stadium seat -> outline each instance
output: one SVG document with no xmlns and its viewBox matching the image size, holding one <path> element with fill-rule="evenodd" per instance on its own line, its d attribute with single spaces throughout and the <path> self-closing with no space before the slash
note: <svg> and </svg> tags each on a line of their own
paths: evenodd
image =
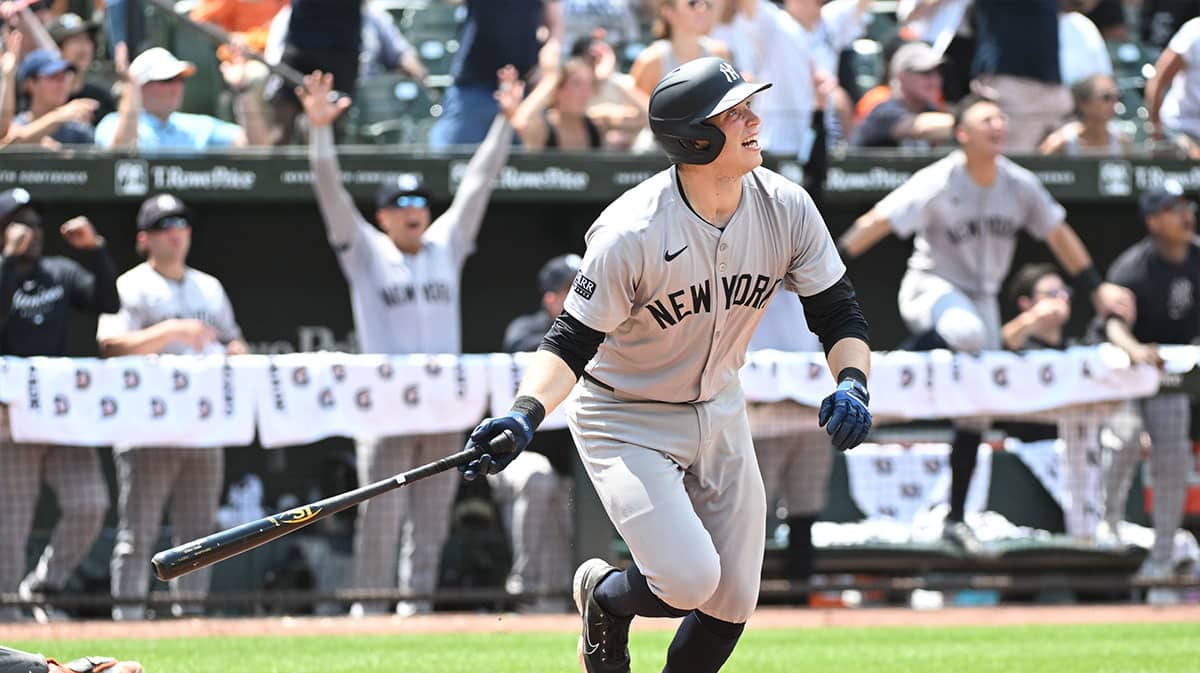
<svg viewBox="0 0 1200 673">
<path fill-rule="evenodd" d="M 441 94 L 430 91 L 403 75 L 389 73 L 368 78 L 358 84 L 354 97 L 355 105 L 350 109 L 350 133 L 359 140 L 369 143 L 412 143 L 421 142 L 433 119 L 440 115 L 441 108 L 433 99 Z"/>
</svg>

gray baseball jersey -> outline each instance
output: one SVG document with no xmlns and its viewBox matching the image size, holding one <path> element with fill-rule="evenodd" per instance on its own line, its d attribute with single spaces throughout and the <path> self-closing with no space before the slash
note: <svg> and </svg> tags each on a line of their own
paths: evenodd
<svg viewBox="0 0 1200 673">
<path fill-rule="evenodd" d="M 694 214 L 679 190 L 675 167 L 659 173 L 621 196 L 603 212 L 586 236 L 587 252 L 564 309 L 588 326 L 608 335 L 587 369 L 592 376 L 628 396 L 666 402 L 708 401 L 737 378 L 752 334 L 775 290 L 782 285 L 786 291 L 809 297 L 831 287 L 846 272 L 826 226 L 808 194 L 796 184 L 765 168 L 757 168 L 742 178 L 743 200 L 724 229 L 715 227 Z"/>
<path fill-rule="evenodd" d="M 461 349 L 460 289 L 462 265 L 473 249 L 494 183 L 507 158 L 512 136 L 512 127 L 499 115 L 469 164 L 450 208 L 433 222 L 423 236 L 421 250 L 413 255 L 402 252 L 388 237 L 365 220 L 342 185 L 331 128 L 314 129 L 310 144 L 310 161 L 313 168 L 314 189 L 330 240 L 350 287 L 352 309 L 361 352 L 401 354 L 412 353 L 459 353 Z"/>
<path fill-rule="evenodd" d="M 241 331 L 235 320 L 231 303 L 221 283 L 213 276 L 189 267 L 181 281 L 172 280 L 158 273 L 146 263 L 142 263 L 123 274 L 116 280 L 121 302 L 119 313 L 100 315 L 97 327 L 97 341 L 146 328 L 169 319 L 195 319 L 203 321 L 216 331 L 219 343 L 211 344 L 208 351 L 214 353 L 225 352 L 222 345 L 242 337 Z M 189 354 L 194 352 L 188 344 L 173 341 L 162 352 L 166 354 Z"/>
<path fill-rule="evenodd" d="M 900 237 L 915 235 L 914 250 L 908 262 L 909 268 L 934 273 L 971 294 L 996 295 L 1009 270 L 1017 242 L 1016 235 L 1022 228 L 1040 241 L 1064 221 L 1065 211 L 1048 193 L 1034 174 L 1003 157 L 997 158 L 997 177 L 992 185 L 983 188 L 967 174 L 964 152 L 956 151 L 920 170 L 876 204 L 875 211 L 890 222 L 892 230 Z"/>
</svg>

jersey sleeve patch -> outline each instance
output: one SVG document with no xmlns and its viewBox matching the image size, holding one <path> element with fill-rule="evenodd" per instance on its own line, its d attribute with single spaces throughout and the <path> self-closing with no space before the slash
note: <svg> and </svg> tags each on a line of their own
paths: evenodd
<svg viewBox="0 0 1200 673">
<path fill-rule="evenodd" d="M 596 283 L 581 273 L 576 276 L 573 285 L 574 292 L 579 295 L 585 300 L 591 300 L 596 288 Z"/>
</svg>

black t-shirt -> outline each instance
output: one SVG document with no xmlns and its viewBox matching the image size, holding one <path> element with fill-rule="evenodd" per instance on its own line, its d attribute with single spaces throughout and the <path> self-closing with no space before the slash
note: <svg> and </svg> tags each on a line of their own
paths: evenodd
<svg viewBox="0 0 1200 673">
<path fill-rule="evenodd" d="M 1101 0 L 1086 16 L 1102 31 L 1125 24 L 1125 16 L 1122 4 L 1122 0 Z"/>
<path fill-rule="evenodd" d="M 874 107 L 854 133 L 851 144 L 861 147 L 891 147 L 912 146 L 929 147 L 929 142 L 918 139 L 898 139 L 893 136 L 893 129 L 903 119 L 914 114 L 905 105 L 901 99 L 893 97 Z M 922 112 L 935 112 L 936 108 L 930 107 Z"/>
<path fill-rule="evenodd" d="M 553 320 L 546 311 L 542 310 L 535 313 L 520 316 L 511 321 L 506 329 L 504 339 L 504 352 L 536 352 Z M 569 430 L 538 430 L 527 449 L 544 455 L 558 474 L 568 476 L 572 475 L 572 464 L 575 448 Z"/>
<path fill-rule="evenodd" d="M 537 63 L 538 43 L 535 33 L 542 21 L 545 3 L 558 0 L 466 0 L 468 15 L 460 36 L 460 47 L 451 69 L 456 85 L 481 85 L 491 89 L 497 86 L 496 71 L 507 64 L 512 64 L 523 77 Z"/>
<path fill-rule="evenodd" d="M 338 0 L 292 0 L 286 39 L 286 43 L 295 48 L 339 52 L 358 52 L 361 44 L 362 26 L 362 3 L 356 1 Z"/>
<path fill-rule="evenodd" d="M 1110 267 L 1108 274 L 1109 281 L 1128 288 L 1135 294 L 1137 317 L 1133 330 L 1134 336 L 1143 343 L 1174 344 L 1190 344 L 1200 331 L 1200 304 L 1196 293 L 1200 290 L 1200 243 L 1193 241 L 1183 262 L 1179 264 L 1170 263 L 1160 255 L 1151 238 L 1147 237 L 1122 253 Z"/>
<path fill-rule="evenodd" d="M 117 107 L 116 102 L 108 89 L 91 82 L 86 82 L 79 91 L 71 94 L 68 100 L 72 100 L 82 98 L 96 100 L 99 104 L 92 121 L 93 125 L 97 123 L 108 114 L 116 111 Z"/>
<path fill-rule="evenodd" d="M 40 260 L 29 270 L 22 270 L 14 260 L 0 257 L 0 354 L 19 356 L 65 356 L 70 308 L 95 313 L 115 313 L 121 308 L 116 286 L 116 270 L 111 258 L 103 248 L 81 254 L 83 264 L 64 257 L 47 257 Z"/>
<path fill-rule="evenodd" d="M 1200 15 L 1200 0 L 1142 0 L 1140 28 L 1142 42 L 1159 49 L 1164 49 L 1176 32 L 1190 19 Z"/>
<path fill-rule="evenodd" d="M 971 75 L 990 74 L 1018 76 L 1054 84 L 1062 83 L 1059 65 L 1058 0 L 974 0 L 977 32 L 977 46 Z"/>
</svg>

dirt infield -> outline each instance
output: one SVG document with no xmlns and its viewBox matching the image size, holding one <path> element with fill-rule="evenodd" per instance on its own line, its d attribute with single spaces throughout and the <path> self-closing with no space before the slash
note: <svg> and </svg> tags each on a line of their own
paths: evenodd
<svg viewBox="0 0 1200 673">
<path fill-rule="evenodd" d="M 346 617 L 288 618 L 187 619 L 137 622 L 84 621 L 43 625 L 28 623 L 3 625 L 6 640 L 139 639 L 220 636 L 340 635 L 441 633 L 572 632 L 579 628 L 576 615 L 461 614 L 439 614 L 431 616 L 351 618 Z M 1163 606 L 1125 605 L 959 608 L 922 611 L 900 608 L 833 609 L 793 609 L 763 608 L 751 620 L 751 628 L 810 628 L 823 627 L 1001 625 L 1200 622 L 1200 605 Z M 676 620 L 639 620 L 636 629 L 674 629 Z"/>
</svg>

